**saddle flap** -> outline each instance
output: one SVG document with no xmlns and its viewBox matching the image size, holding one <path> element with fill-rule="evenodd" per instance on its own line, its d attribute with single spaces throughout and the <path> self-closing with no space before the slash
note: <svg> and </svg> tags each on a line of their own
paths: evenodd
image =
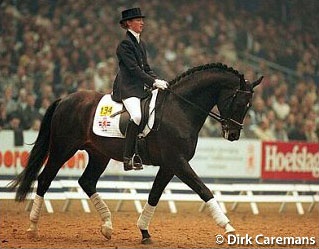
<svg viewBox="0 0 319 249">
<path fill-rule="evenodd" d="M 93 122 L 93 131 L 96 135 L 108 137 L 114 137 L 123 138 L 126 130 L 127 123 L 129 119 L 129 115 L 127 111 L 123 111 L 124 105 L 120 103 L 113 101 L 110 94 L 105 94 L 102 98 L 99 103 L 98 103 Z M 145 136 L 150 132 L 154 124 L 155 120 L 155 106 L 158 90 L 153 90 L 150 98 L 143 99 L 141 103 L 142 107 L 142 121 L 140 127 L 142 135 Z"/>
</svg>

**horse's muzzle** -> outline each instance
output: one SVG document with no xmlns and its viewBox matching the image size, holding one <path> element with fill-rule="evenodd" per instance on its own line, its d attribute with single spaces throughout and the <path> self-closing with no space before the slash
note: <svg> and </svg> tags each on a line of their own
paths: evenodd
<svg viewBox="0 0 319 249">
<path fill-rule="evenodd" d="M 230 141 L 234 141 L 239 140 L 240 134 L 240 130 L 230 130 L 226 129 L 222 131 L 223 133 L 223 137 L 228 140 Z"/>
</svg>

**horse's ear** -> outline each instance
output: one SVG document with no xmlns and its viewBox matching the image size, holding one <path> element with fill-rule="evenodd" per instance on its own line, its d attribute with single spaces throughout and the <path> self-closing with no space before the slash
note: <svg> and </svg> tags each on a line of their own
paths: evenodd
<svg viewBox="0 0 319 249">
<path fill-rule="evenodd" d="M 261 76 L 260 78 L 252 83 L 251 84 L 252 89 L 261 83 L 261 82 L 264 77 L 265 76 Z"/>
</svg>

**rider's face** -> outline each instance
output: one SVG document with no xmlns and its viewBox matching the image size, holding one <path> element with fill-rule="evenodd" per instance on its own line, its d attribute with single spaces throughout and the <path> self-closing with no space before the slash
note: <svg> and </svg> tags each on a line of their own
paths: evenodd
<svg viewBox="0 0 319 249">
<path fill-rule="evenodd" d="M 141 33 L 143 29 L 144 23 L 144 22 L 143 18 L 135 18 L 127 21 L 128 27 L 137 33 Z"/>
</svg>

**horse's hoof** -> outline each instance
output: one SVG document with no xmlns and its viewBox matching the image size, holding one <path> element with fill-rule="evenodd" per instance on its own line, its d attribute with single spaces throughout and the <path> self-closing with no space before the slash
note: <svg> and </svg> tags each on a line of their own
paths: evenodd
<svg viewBox="0 0 319 249">
<path fill-rule="evenodd" d="M 151 239 L 152 238 L 143 238 L 141 242 L 142 244 L 147 245 L 152 244 L 153 243 Z"/>
<path fill-rule="evenodd" d="M 106 239 L 110 240 L 111 238 L 112 233 L 113 229 L 110 227 L 102 225 L 101 230 L 101 232 Z"/>
<path fill-rule="evenodd" d="M 32 239 L 36 239 L 39 238 L 39 235 L 37 230 L 32 230 L 34 229 L 29 228 L 26 232 L 28 238 Z"/>
<path fill-rule="evenodd" d="M 226 236 L 228 234 L 234 234 L 235 233 L 235 229 L 228 223 L 229 224 L 226 224 L 225 228 L 225 232 Z"/>
</svg>

